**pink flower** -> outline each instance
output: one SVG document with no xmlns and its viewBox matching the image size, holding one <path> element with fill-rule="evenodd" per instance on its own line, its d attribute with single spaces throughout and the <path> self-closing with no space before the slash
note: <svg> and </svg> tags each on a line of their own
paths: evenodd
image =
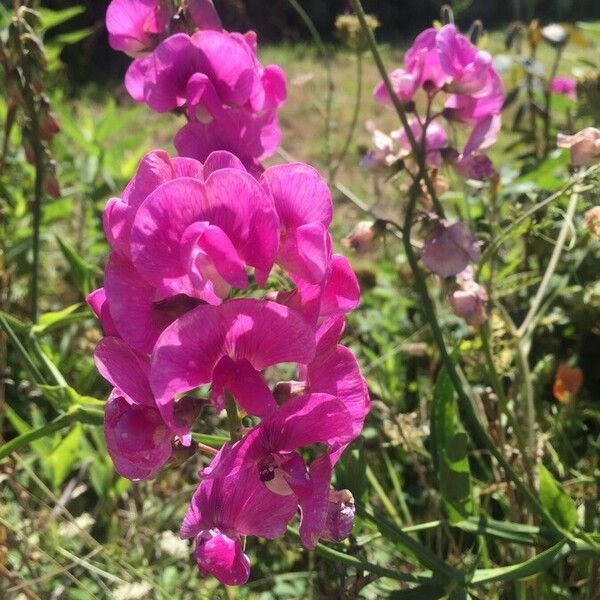
<svg viewBox="0 0 600 600">
<path fill-rule="evenodd" d="M 561 148 L 569 148 L 571 153 L 571 163 L 575 166 L 589 166 L 595 164 L 600 161 L 600 130 L 592 127 L 588 127 L 573 135 L 558 134 L 557 146 Z"/>
<path fill-rule="evenodd" d="M 108 201 L 103 213 L 103 220 L 105 235 L 111 247 L 125 257 L 130 257 L 130 235 L 133 222 L 138 209 L 146 198 L 158 187 L 165 182 L 178 177 L 192 177 L 198 179 L 203 179 L 203 173 L 202 164 L 194 160 L 176 157 L 171 158 L 165 150 L 153 150 L 145 155 L 141 160 L 135 175 L 126 187 L 121 198 L 113 198 Z"/>
<path fill-rule="evenodd" d="M 492 58 L 489 53 L 478 49 L 465 37 L 461 35 L 453 24 L 447 24 L 437 32 L 435 40 L 436 48 L 442 69 L 449 79 L 445 89 L 449 92 L 457 94 L 482 96 L 492 85 L 492 77 L 494 73 L 492 65 Z"/>
<path fill-rule="evenodd" d="M 418 76 L 401 68 L 391 71 L 389 76 L 394 92 L 401 102 L 406 103 L 412 101 L 420 83 Z M 387 88 L 382 80 L 376 86 L 373 92 L 373 96 L 376 101 L 382 104 L 389 104 L 391 103 Z"/>
<path fill-rule="evenodd" d="M 328 229 L 331 222 L 333 209 L 331 195 L 326 182 L 313 167 L 299 163 L 272 166 L 266 170 L 261 179 L 262 185 L 272 196 L 281 224 L 281 235 L 277 261 L 284 268 L 309 283 L 321 283 L 326 275 L 331 257 L 331 239 Z"/>
<path fill-rule="evenodd" d="M 456 280 L 457 286 L 450 296 L 449 301 L 454 312 L 465 320 L 469 325 L 478 326 L 482 324 L 487 319 L 486 304 L 488 297 L 484 288 L 474 281 L 472 267 L 467 267 L 464 271 L 457 275 Z"/>
<path fill-rule="evenodd" d="M 249 559 L 243 552 L 240 536 L 252 535 L 273 539 L 283 536 L 287 525 L 297 510 L 297 503 L 293 497 L 284 498 L 273 493 L 261 483 L 256 472 L 249 470 L 232 477 L 203 479 L 195 493 L 182 525 L 180 533 L 181 538 L 194 538 L 196 543 L 196 558 L 201 574 L 209 573 L 226 585 L 243 585 L 249 577 L 250 567 Z"/>
<path fill-rule="evenodd" d="M 550 83 L 550 90 L 551 92 L 563 95 L 569 98 L 574 101 L 578 100 L 577 99 L 576 90 L 576 82 L 573 78 L 569 77 L 555 77 Z"/>
<path fill-rule="evenodd" d="M 262 172 L 262 168 L 258 162 L 274 154 L 280 144 L 281 134 L 276 111 L 267 111 L 262 114 L 252 114 L 244 110 L 231 108 L 224 110 L 220 118 L 207 123 L 192 121 L 183 126 L 176 135 L 174 141 L 175 146 L 180 155 L 203 161 L 214 151 L 223 150 L 230 152 L 239 158 L 247 169 L 254 174 L 258 175 Z"/>
<path fill-rule="evenodd" d="M 106 17 L 106 24 L 109 34 L 109 43 L 113 49 L 123 51 L 134 56 L 150 49 L 153 45 L 159 34 L 163 33 L 171 16 L 170 12 L 160 0 L 112 0 L 107 10 Z"/>
<path fill-rule="evenodd" d="M 209 157 L 204 167 L 205 181 L 184 177 L 165 182 L 150 194 L 137 211 L 131 232 L 131 258 L 139 274 L 165 297 L 183 293 L 216 305 L 227 296 L 232 287 L 242 289 L 248 286 L 246 266 L 254 267 L 259 285 L 264 285 L 277 254 L 279 222 L 272 200 L 259 184 L 233 156 L 237 168 L 220 168 L 208 173 Z"/>
<path fill-rule="evenodd" d="M 314 332 L 299 313 L 274 302 L 251 299 L 232 299 L 218 306 L 200 305 L 177 320 L 163 332 L 154 349 L 151 372 L 151 382 L 159 408 L 167 423 L 173 424 L 174 396 L 210 382 L 214 383 L 211 398 L 219 410 L 223 409 L 225 390 L 232 395 L 245 412 L 259 416 L 266 416 L 277 407 L 273 395 L 260 372 L 267 367 L 283 362 L 309 363 L 315 352 Z"/>
<path fill-rule="evenodd" d="M 424 88 L 429 94 L 440 89 L 448 82 L 449 78 L 448 74 L 443 70 L 438 50 L 436 46 L 437 30 L 433 28 L 429 28 L 419 34 L 412 46 L 405 54 L 404 59 L 407 71 L 417 78 L 418 85 Z"/>
<path fill-rule="evenodd" d="M 222 30 L 222 24 L 218 14 L 215 8 L 212 0 L 187 0 L 187 9 L 193 23 L 201 30 Z"/>
<path fill-rule="evenodd" d="M 445 221 L 439 221 L 434 224 L 432 229 L 425 240 L 421 254 L 424 265 L 442 277 L 447 277 L 461 273 L 472 262 L 476 262 L 480 256 L 480 249 L 475 237 L 468 227 L 462 222 L 449 223 Z"/>
<path fill-rule="evenodd" d="M 358 254 L 366 253 L 372 246 L 378 233 L 377 228 L 374 221 L 360 221 L 355 226 L 347 237 L 341 240 L 342 245 L 347 248 L 351 248 Z"/>
<path fill-rule="evenodd" d="M 203 476 L 214 478 L 234 478 L 249 471 L 254 474 L 267 489 L 284 498 L 295 496 L 301 512 L 300 536 L 304 545 L 313 550 L 326 524 L 332 464 L 328 453 L 322 454 L 307 467 L 304 459 L 297 450 L 317 444 L 338 445 L 348 441 L 352 435 L 349 417 L 340 402 L 328 394 L 311 394 L 289 399 L 276 411 L 264 417 L 260 425 L 251 430 L 243 439 L 231 446 L 225 446 L 207 469 L 203 470 Z"/>
<path fill-rule="evenodd" d="M 433 120 L 428 126 L 426 131 L 425 140 L 426 161 L 428 165 L 435 167 L 440 167 L 442 163 L 442 158 L 441 151 L 448 146 L 448 136 L 443 126 L 437 120 Z M 390 134 L 398 143 L 404 156 L 411 155 L 412 149 L 405 130 L 402 128 Z M 422 143 L 422 127 L 419 120 L 415 117 L 410 120 L 409 124 L 412 131 L 418 144 Z"/>
<path fill-rule="evenodd" d="M 134 480 L 153 478 L 171 456 L 174 433 L 168 428 L 156 406 L 148 379 L 149 371 L 149 359 L 129 348 L 125 342 L 115 337 L 107 337 L 100 341 L 95 350 L 95 361 L 100 374 L 114 386 L 105 409 L 104 433 L 108 450 L 116 469 L 122 476 Z M 190 445 L 189 427 L 197 414 L 196 399 L 188 398 L 180 401 L 175 412 L 175 420 L 182 431 L 182 442 L 186 445 Z"/>
</svg>

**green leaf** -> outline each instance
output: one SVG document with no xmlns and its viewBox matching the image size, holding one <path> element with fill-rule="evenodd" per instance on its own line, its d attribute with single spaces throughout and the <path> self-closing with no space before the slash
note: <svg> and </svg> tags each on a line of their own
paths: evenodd
<svg viewBox="0 0 600 600">
<path fill-rule="evenodd" d="M 82 307 L 81 303 L 77 303 L 58 311 L 54 311 L 42 314 L 37 325 L 35 325 L 32 329 L 34 333 L 41 334 L 46 332 L 50 329 L 58 327 L 61 325 L 69 323 L 75 320 L 89 317 L 89 313 L 87 311 L 74 315 L 78 308 Z"/>
<path fill-rule="evenodd" d="M 38 14 L 41 16 L 44 28 L 49 29 L 62 24 L 85 11 L 85 7 L 81 5 L 74 6 L 61 10 L 56 11 L 46 8 L 41 8 L 37 10 Z"/>
<path fill-rule="evenodd" d="M 39 385 L 38 387 L 42 390 L 47 397 L 54 401 L 60 406 L 67 408 L 70 406 L 79 404 L 89 406 L 104 406 L 105 402 L 93 397 L 79 394 L 75 389 L 70 386 L 58 385 Z"/>
<path fill-rule="evenodd" d="M 577 509 L 574 501 L 556 481 L 548 469 L 543 464 L 539 464 L 539 471 L 540 499 L 545 509 L 549 512 L 559 525 L 568 531 L 572 531 L 577 523 Z"/>
<path fill-rule="evenodd" d="M 83 431 L 81 423 L 76 423 L 66 436 L 62 439 L 49 456 L 49 461 L 52 466 L 53 472 L 52 480 L 54 488 L 58 489 L 72 469 L 73 465 L 79 456 L 80 442 Z"/>
<path fill-rule="evenodd" d="M 519 544 L 535 545 L 538 541 L 540 531 L 538 527 L 491 519 L 482 516 L 480 517 L 469 517 L 468 519 L 452 524 L 452 526 L 466 532 L 499 538 Z"/>
<path fill-rule="evenodd" d="M 549 569 L 556 561 L 570 553 L 570 547 L 567 542 L 561 541 L 554 546 L 540 553 L 536 556 L 524 562 L 509 566 L 489 569 L 478 569 L 473 575 L 470 582 L 472 584 L 490 583 L 496 581 L 508 582 L 527 578 L 543 572 Z"/>
<path fill-rule="evenodd" d="M 71 273 L 83 295 L 86 296 L 91 292 L 93 287 L 92 276 L 95 270 L 94 266 L 84 261 L 70 244 L 57 236 L 56 238 L 62 252 L 70 267 Z"/>
<path fill-rule="evenodd" d="M 468 458 L 468 438 L 465 432 L 459 429 L 458 420 L 454 398 L 454 390 L 447 372 L 444 368 L 440 373 L 435 386 L 431 422 L 431 437 L 434 461 L 438 475 L 440 493 L 451 523 L 459 522 L 471 514 L 473 510 L 471 494 L 471 482 Z"/>
<path fill-rule="evenodd" d="M 426 585 L 425 585 L 406 590 L 401 590 L 393 592 L 388 596 L 390 600 L 437 600 L 446 596 L 447 592 L 442 588 Z"/>
</svg>

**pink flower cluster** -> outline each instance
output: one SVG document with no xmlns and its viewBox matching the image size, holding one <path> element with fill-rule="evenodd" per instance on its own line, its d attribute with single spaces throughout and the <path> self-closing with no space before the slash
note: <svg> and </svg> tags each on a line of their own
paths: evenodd
<svg viewBox="0 0 600 600">
<path fill-rule="evenodd" d="M 347 446 L 360 434 L 370 403 L 366 384 L 352 351 L 340 343 L 347 313 L 359 304 L 359 284 L 346 258 L 334 253 L 330 229 L 333 207 L 328 185 L 314 168 L 300 163 L 260 167 L 261 152 L 247 152 L 236 142 L 252 134 L 247 123 L 272 118 L 285 96 L 285 78 L 278 67 L 261 67 L 255 55 L 254 36 L 223 32 L 211 1 L 182 3 L 182 18 L 210 24 L 210 29 L 189 35 L 182 31 L 160 41 L 174 18 L 158 0 L 113 0 L 106 18 L 113 46 L 136 54 L 153 51 L 133 62 L 127 82 L 154 111 L 184 110 L 190 121 L 176 136 L 177 158 L 160 149 L 147 153 L 120 198 L 109 199 L 103 214 L 104 231 L 111 249 L 105 270 L 104 285 L 87 299 L 106 333 L 94 352 L 98 371 L 114 387 L 106 403 L 104 429 L 107 449 L 119 474 L 133 480 L 151 479 L 184 448 L 189 456 L 199 448 L 211 454 L 212 462 L 200 472 L 201 481 L 182 524 L 181 537 L 194 539 L 200 573 L 210 573 L 227 585 L 240 585 L 249 578 L 249 561 L 244 552 L 244 536 L 281 537 L 295 514 L 300 514 L 300 537 L 305 547 L 313 549 L 319 539 L 341 541 L 353 530 L 354 504 L 350 491 L 331 489 L 332 470 Z M 193 425 L 206 405 L 227 413 L 232 440 L 215 452 L 193 442 Z"/>
<path fill-rule="evenodd" d="M 160 113 L 177 110 L 185 113 L 188 123 L 180 129 L 174 141 L 179 154 L 204 161 L 213 150 L 227 150 L 237 155 L 248 168 L 258 168 L 258 161 L 273 154 L 279 144 L 281 135 L 276 111 L 286 100 L 286 80 L 282 69 L 276 65 L 262 66 L 257 57 L 256 33 L 250 32 L 243 34 L 224 30 L 211 0 L 189 0 L 175 15 L 165 8 L 165 3 L 158 0 L 113 0 L 107 12 L 107 26 L 112 47 L 136 56 L 126 74 L 125 85 L 132 98 L 138 102 L 145 102 L 152 110 Z"/>
<path fill-rule="evenodd" d="M 404 66 L 389 74 L 395 94 L 409 115 L 409 124 L 416 141 L 425 147 L 427 165 L 438 168 L 445 162 L 464 178 L 485 179 L 491 174 L 492 165 L 484 150 L 495 142 L 500 128 L 500 114 L 504 99 L 503 83 L 493 66 L 490 54 L 477 48 L 465 37 L 459 33 L 452 23 L 438 29 L 432 28 L 422 31 L 404 57 Z M 412 150 L 407 132 L 402 128 L 391 133 L 388 142 L 382 146 L 380 131 L 376 140 L 377 152 L 367 157 L 367 165 L 382 160 L 382 166 L 403 158 L 409 169 Z M 446 125 L 461 125 L 467 130 L 466 141 L 459 150 L 451 143 Z M 383 81 L 374 90 L 374 99 L 383 104 L 390 104 L 391 100 Z M 441 92 L 444 96 L 441 107 L 435 108 L 434 101 L 439 100 Z M 422 105 L 427 108 L 420 115 L 418 110 Z"/>
</svg>

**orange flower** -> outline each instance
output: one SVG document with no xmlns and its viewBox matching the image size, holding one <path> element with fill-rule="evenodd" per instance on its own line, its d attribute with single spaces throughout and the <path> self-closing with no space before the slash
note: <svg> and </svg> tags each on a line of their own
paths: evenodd
<svg viewBox="0 0 600 600">
<path fill-rule="evenodd" d="M 560 362 L 557 370 L 553 387 L 553 396 L 560 402 L 566 404 L 572 404 L 576 398 L 581 388 L 583 381 L 583 371 L 578 367 L 570 367 L 566 362 Z"/>
</svg>

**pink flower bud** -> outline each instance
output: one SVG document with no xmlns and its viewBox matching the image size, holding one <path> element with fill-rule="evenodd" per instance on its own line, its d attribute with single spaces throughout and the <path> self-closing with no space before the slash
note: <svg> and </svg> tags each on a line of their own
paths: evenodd
<svg viewBox="0 0 600 600">
<path fill-rule="evenodd" d="M 600 130 L 592 127 L 588 127 L 573 135 L 558 134 L 557 142 L 557 146 L 561 148 L 569 148 L 571 153 L 571 163 L 575 166 L 590 166 L 600 161 Z"/>
<path fill-rule="evenodd" d="M 57 120 L 55 116 L 52 112 L 47 111 L 42 113 L 39 120 L 39 134 L 41 139 L 47 141 L 51 141 L 54 135 L 60 131 L 60 127 Z"/>
<path fill-rule="evenodd" d="M 426 267 L 442 277 L 456 275 L 465 269 L 469 263 L 478 261 L 480 255 L 479 246 L 474 235 L 464 223 L 457 222 L 450 225 L 445 221 L 439 221 L 434 224 L 433 228 L 425 240 L 421 255 L 422 260 Z"/>
<path fill-rule="evenodd" d="M 448 299 L 455 314 L 461 317 L 470 325 L 477 326 L 482 324 L 487 318 L 486 308 L 487 294 L 483 287 L 473 280 L 473 269 L 470 266 L 456 277 L 457 286 Z"/>
<path fill-rule="evenodd" d="M 321 534 L 321 539 L 332 542 L 341 542 L 349 536 L 353 528 L 355 515 L 355 508 L 354 499 L 350 491 L 346 489 L 341 491 L 333 490 L 329 491 L 329 497 L 325 529 Z"/>
<path fill-rule="evenodd" d="M 373 221 L 362 221 L 357 224 L 349 235 L 345 238 L 341 240 L 342 245 L 347 248 L 351 248 L 359 254 L 368 251 L 371 247 L 378 233 Z"/>
</svg>

